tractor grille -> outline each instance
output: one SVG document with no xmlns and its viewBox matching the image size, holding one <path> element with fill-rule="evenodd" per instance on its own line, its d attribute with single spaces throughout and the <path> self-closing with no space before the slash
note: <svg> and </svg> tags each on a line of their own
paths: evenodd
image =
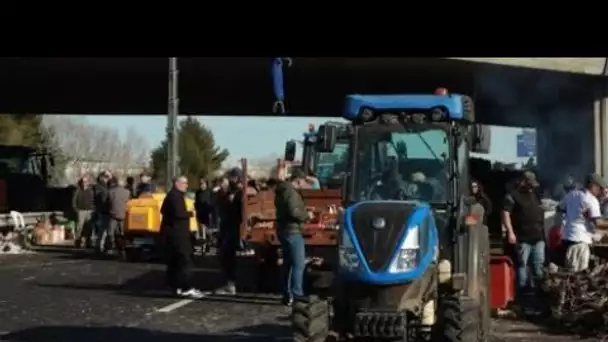
<svg viewBox="0 0 608 342">
<path fill-rule="evenodd" d="M 358 205 L 352 212 L 352 219 L 353 229 L 364 256 L 371 271 L 376 272 L 387 266 L 394 251 L 396 250 L 398 241 L 407 223 L 408 218 L 415 208 L 415 204 L 397 203 L 377 203 L 371 202 Z M 383 218 L 386 224 L 384 229 L 374 229 L 371 222 L 376 218 Z"/>
</svg>

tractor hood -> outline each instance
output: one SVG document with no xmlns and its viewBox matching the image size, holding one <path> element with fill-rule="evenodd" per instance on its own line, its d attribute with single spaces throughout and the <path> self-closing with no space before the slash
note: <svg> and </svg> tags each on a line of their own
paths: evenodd
<svg viewBox="0 0 608 342">
<path fill-rule="evenodd" d="M 435 252 L 437 244 L 437 232 L 432 210 L 427 204 L 416 201 L 368 201 L 358 203 L 347 209 L 345 213 L 345 222 L 343 234 L 348 236 L 358 257 L 361 266 L 356 272 L 360 280 L 378 283 L 387 283 L 414 279 L 419 274 L 425 270 L 435 257 Z M 403 244 L 409 244 L 408 250 L 412 245 L 416 251 L 415 261 L 410 260 L 412 266 L 405 268 L 395 267 L 396 259 L 401 258 L 401 253 L 406 248 Z"/>
</svg>

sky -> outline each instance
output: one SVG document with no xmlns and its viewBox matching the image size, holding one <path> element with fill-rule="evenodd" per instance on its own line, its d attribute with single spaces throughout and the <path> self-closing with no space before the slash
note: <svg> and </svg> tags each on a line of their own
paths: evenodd
<svg viewBox="0 0 608 342">
<path fill-rule="evenodd" d="M 198 116 L 197 118 L 214 133 L 216 144 L 229 150 L 231 155 L 229 163 L 234 165 L 234 161 L 244 157 L 251 158 L 257 158 L 272 155 L 282 155 L 286 141 L 292 139 L 300 139 L 310 122 L 317 126 L 331 118 L 299 118 L 277 117 L 226 117 Z M 151 150 L 165 138 L 166 116 L 113 116 L 97 115 L 84 117 L 91 124 L 120 130 L 124 135 L 130 126 L 136 129 L 146 140 Z M 516 128 L 493 126 L 492 131 L 491 153 L 485 157 L 492 160 L 510 163 L 515 162 L 525 162 L 526 158 L 516 158 L 516 135 L 522 131 Z"/>
</svg>

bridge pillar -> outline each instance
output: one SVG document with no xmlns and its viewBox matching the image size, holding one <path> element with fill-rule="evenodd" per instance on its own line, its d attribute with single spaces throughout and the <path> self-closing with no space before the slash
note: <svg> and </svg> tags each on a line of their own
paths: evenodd
<svg viewBox="0 0 608 342">
<path fill-rule="evenodd" d="M 604 76 L 597 84 L 594 103 L 594 157 L 595 171 L 605 177 L 608 177 L 608 82 Z"/>
</svg>

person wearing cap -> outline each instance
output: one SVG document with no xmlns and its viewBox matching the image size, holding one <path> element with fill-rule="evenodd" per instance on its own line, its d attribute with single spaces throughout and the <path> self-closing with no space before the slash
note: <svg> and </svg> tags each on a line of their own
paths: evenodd
<svg viewBox="0 0 608 342">
<path fill-rule="evenodd" d="M 303 289 L 303 279 L 305 268 L 305 242 L 302 233 L 303 223 L 312 218 L 312 214 L 307 211 L 305 203 L 298 190 L 307 184 L 306 175 L 300 168 L 295 168 L 292 172 L 290 179 L 276 184 L 275 193 L 275 202 L 277 226 L 277 233 L 283 255 L 282 274 L 281 278 L 283 293 L 283 303 L 286 305 L 291 305 L 293 301 L 294 297 L 300 297 L 304 296 Z"/>
<path fill-rule="evenodd" d="M 544 211 L 538 191 L 539 184 L 534 173 L 526 170 L 505 197 L 502 212 L 502 223 L 506 229 L 508 242 L 515 245 L 517 264 L 517 276 L 519 293 L 521 294 L 528 286 L 533 287 L 538 284 L 538 280 L 542 278 L 545 258 L 544 223 Z M 532 266 L 533 275 L 536 281 L 528 281 L 528 266 Z"/>
<path fill-rule="evenodd" d="M 564 228 L 562 234 L 562 243 L 565 253 L 565 257 L 564 261 L 565 267 L 575 272 L 587 269 L 591 253 L 590 246 L 594 240 L 596 226 L 602 215 L 598 198 L 603 194 L 603 189 L 608 187 L 606 181 L 599 174 L 592 173 L 586 177 L 584 188 L 570 191 L 558 206 L 558 210 L 564 214 L 565 218 Z"/>
<path fill-rule="evenodd" d="M 236 264 L 237 252 L 240 246 L 240 227 L 242 220 L 243 190 L 242 178 L 243 176 L 241 169 L 237 168 L 232 168 L 228 174 L 228 180 L 229 182 L 227 190 L 220 193 L 218 197 L 218 203 L 220 215 L 220 223 L 219 236 L 220 244 L 219 259 L 221 268 L 226 282 L 224 286 L 214 291 L 216 295 L 236 295 Z"/>
</svg>

